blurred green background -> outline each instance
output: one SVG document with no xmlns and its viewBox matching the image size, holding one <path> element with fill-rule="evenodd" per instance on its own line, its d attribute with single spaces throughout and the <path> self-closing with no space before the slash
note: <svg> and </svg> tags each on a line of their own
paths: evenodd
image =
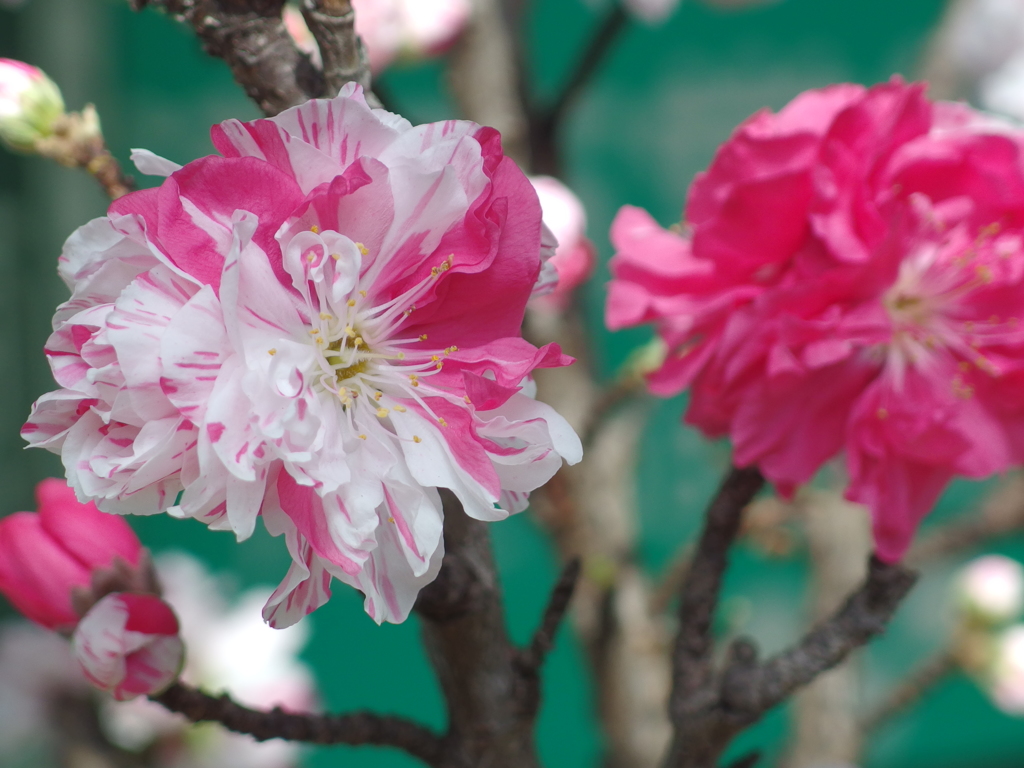
<svg viewBox="0 0 1024 768">
<path fill-rule="evenodd" d="M 662 26 L 629 26 L 565 125 L 566 179 L 588 207 L 589 231 L 605 262 L 611 254 L 606 231 L 618 206 L 628 203 L 645 207 L 665 225 L 678 219 L 687 186 L 738 122 L 760 107 L 778 108 L 804 89 L 844 80 L 873 84 L 898 72 L 912 78 L 945 3 L 936 0 L 790 0 L 730 13 L 685 0 Z M 96 103 L 111 150 L 125 163 L 130 147 L 143 147 L 181 163 L 212 152 L 207 131 L 217 120 L 258 116 L 221 62 L 206 58 L 189 30 L 156 12 L 132 13 L 123 0 L 29 0 L 18 8 L 0 9 L 0 54 L 43 67 L 63 89 L 69 109 Z M 54 270 L 61 243 L 74 228 L 104 213 L 106 201 L 90 178 L 47 162 L 0 152 L 0 431 L 0 515 L 31 507 L 34 482 L 62 472 L 58 459 L 41 451 L 23 451 L 18 432 L 33 399 L 54 386 L 41 350 L 54 308 L 67 295 Z M 339 586 L 332 602 L 313 616 L 314 636 L 304 656 L 316 671 L 328 707 L 338 710 L 366 707 L 408 714 L 441 726 L 442 702 L 418 644 L 416 622 L 378 628 L 362 613 L 360 596 Z M 953 676 L 918 707 L 881 730 L 869 749 L 866 768 L 1018 768 L 1024 761 L 1024 721 L 1000 714 L 968 679 Z M 659 404 L 649 421 L 640 459 L 638 490 L 642 517 L 642 554 L 652 570 L 661 569 L 693 530 L 728 458 L 727 446 L 708 444 L 678 422 L 684 403 L 678 399 Z M 801 559 L 774 560 L 742 547 L 729 578 L 727 604 L 768 652 L 794 639 L 806 617 L 806 569 Z M 568 768 L 596 765 L 601 747 L 583 660 L 569 633 L 563 633 L 547 669 L 539 745 L 546 765 Z M 284 546 L 261 533 L 239 546 L 228 534 L 208 532 L 200 523 L 157 517 L 131 521 L 152 550 L 190 549 L 216 570 L 234 573 L 240 586 L 275 582 L 288 566 Z M 868 651 L 869 695 L 877 696 L 940 643 L 946 632 L 949 563 L 918 587 L 886 637 Z M 527 638 L 557 570 L 551 548 L 527 514 L 493 527 L 514 637 Z M 543 98 L 552 98 L 602 15 L 582 0 L 535 0 L 530 4 L 528 46 L 534 90 Z M 441 62 L 390 69 L 382 79 L 394 106 L 416 123 L 454 115 Z M 602 374 L 609 377 L 631 348 L 649 338 L 644 331 L 608 334 L 601 319 L 606 268 L 600 268 L 582 296 Z M 388 768 L 415 765 L 401 755 L 377 749 L 310 750 L 305 765 Z M 768 760 L 784 745 L 788 713 L 780 709 L 744 737 L 736 750 L 766 745 Z M 935 517 L 961 513 L 978 499 L 980 488 L 962 483 L 948 493 Z M 1024 558 L 1024 540 L 1001 541 L 996 550 Z"/>
</svg>

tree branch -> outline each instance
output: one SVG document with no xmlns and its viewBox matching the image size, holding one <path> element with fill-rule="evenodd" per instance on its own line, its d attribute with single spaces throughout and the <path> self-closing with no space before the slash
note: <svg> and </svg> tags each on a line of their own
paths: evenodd
<svg viewBox="0 0 1024 768">
<path fill-rule="evenodd" d="M 424 727 L 399 717 L 378 715 L 366 712 L 338 715 L 292 714 L 277 708 L 269 712 L 257 711 L 238 704 L 226 695 L 215 697 L 177 682 L 164 693 L 150 698 L 169 710 L 183 715 L 193 722 L 208 721 L 216 722 L 233 731 L 250 735 L 260 741 L 276 738 L 320 744 L 375 745 L 400 749 L 432 766 L 441 765 L 442 745 L 440 737 Z"/>
<path fill-rule="evenodd" d="M 764 485 L 764 479 L 756 468 L 732 468 L 707 510 L 703 531 L 692 559 L 682 591 L 679 615 L 679 629 L 673 655 L 673 689 L 670 702 L 670 711 L 674 720 L 684 717 L 694 695 L 708 687 L 713 674 L 712 663 L 713 642 L 711 632 L 712 623 L 728 558 L 728 550 L 739 532 L 743 510 Z"/>
<path fill-rule="evenodd" d="M 552 591 L 540 624 L 533 637 L 530 646 L 522 653 L 522 663 L 526 669 L 536 673 L 553 646 L 555 635 L 567 611 L 580 575 L 581 562 L 578 557 L 569 561 L 563 569 Z"/>
<path fill-rule="evenodd" d="M 797 646 L 767 661 L 760 670 L 757 700 L 758 708 L 763 712 L 781 702 L 797 689 L 840 662 L 853 650 L 864 645 L 873 637 L 883 632 L 898 606 L 917 580 L 917 575 L 897 564 L 885 564 L 872 556 L 865 582 L 832 617 L 809 632 Z"/>
<path fill-rule="evenodd" d="M 732 738 L 802 686 L 842 661 L 851 652 L 882 631 L 916 580 L 916 575 L 898 565 L 889 565 L 871 557 L 866 579 L 830 617 L 811 630 L 794 647 L 759 664 L 754 644 L 743 637 L 731 643 L 723 669 L 716 671 L 713 659 L 712 622 L 728 557 L 728 549 L 739 533 L 743 510 L 762 486 L 764 480 L 756 469 L 732 469 L 708 509 L 704 526 L 681 594 L 680 625 L 673 657 L 673 689 L 669 709 L 675 732 L 664 768 L 714 768 Z"/>
<path fill-rule="evenodd" d="M 561 171 L 557 143 L 558 131 L 565 114 L 590 80 L 595 74 L 621 32 L 627 27 L 628 15 L 623 3 L 615 2 L 590 42 L 565 85 L 549 108 L 533 115 L 531 121 L 531 142 L 534 154 L 534 172 L 559 176 Z"/>
<path fill-rule="evenodd" d="M 148 6 L 161 7 L 178 19 L 189 23 L 209 54 L 222 59 L 229 65 L 236 80 L 266 115 L 271 116 L 315 97 L 326 95 L 324 76 L 296 46 L 285 27 L 281 16 L 284 0 L 128 0 L 136 11 Z"/>
<path fill-rule="evenodd" d="M 326 96 L 334 96 L 347 82 L 357 82 L 363 87 L 371 106 L 381 106 L 370 90 L 371 78 L 366 52 L 361 39 L 355 33 L 355 16 L 350 0 L 303 0 L 302 13 L 309 29 L 317 43 L 321 55 Z"/>
<path fill-rule="evenodd" d="M 452 493 L 443 490 L 445 557 L 437 579 L 422 590 L 415 608 L 420 615 L 428 657 L 435 668 L 448 709 L 449 722 L 440 768 L 539 768 L 533 731 L 540 700 L 539 679 L 521 664 L 521 655 L 508 638 L 496 569 L 490 544 L 488 524 L 467 517 Z"/>
</svg>

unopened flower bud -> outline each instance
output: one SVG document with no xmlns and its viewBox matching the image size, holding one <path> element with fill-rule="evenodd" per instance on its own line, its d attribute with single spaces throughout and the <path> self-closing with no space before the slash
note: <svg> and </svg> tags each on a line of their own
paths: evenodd
<svg viewBox="0 0 1024 768">
<path fill-rule="evenodd" d="M 184 663 L 184 645 L 180 637 L 178 620 L 170 607 L 156 595 L 137 593 L 112 593 L 99 600 L 80 621 L 73 635 L 74 654 L 85 675 L 95 686 L 109 693 L 118 701 L 126 701 L 144 695 L 158 694 L 166 689 L 178 678 Z"/>
<path fill-rule="evenodd" d="M 535 176 L 530 179 L 537 193 L 542 209 L 544 223 L 557 240 L 557 249 L 549 262 L 557 276 L 557 283 L 534 305 L 543 308 L 561 310 L 567 307 L 572 292 L 591 275 L 596 263 L 596 254 L 593 244 L 586 237 L 586 213 L 581 200 L 564 184 L 551 176 Z"/>
<path fill-rule="evenodd" d="M 1024 606 L 1024 568 L 1016 561 L 1000 555 L 986 555 L 971 562 L 962 570 L 957 580 L 957 595 L 958 601 L 968 620 L 974 623 L 989 627 L 1006 624 L 1018 618 Z"/>
<path fill-rule="evenodd" d="M 33 152 L 37 141 L 51 135 L 56 122 L 64 113 L 64 103 L 59 89 L 42 71 L 25 63 L 9 59 L 0 59 L 0 140 L 13 149 L 24 152 Z"/>
<path fill-rule="evenodd" d="M 61 480 L 49 479 L 41 482 L 36 489 L 38 513 L 19 512 L 0 519 L 0 590 L 18 610 L 31 620 L 50 629 L 70 630 L 79 619 L 73 605 L 72 594 L 75 589 L 89 587 L 95 570 L 112 568 L 118 559 L 130 566 L 139 565 L 143 547 L 124 518 L 101 512 L 92 504 L 80 504 L 72 490 Z"/>
<path fill-rule="evenodd" d="M 996 641 L 993 650 L 993 661 L 991 667 L 990 695 L 997 707 L 1009 714 L 1024 715 L 1024 625 L 1015 625 L 1002 633 Z"/>
</svg>

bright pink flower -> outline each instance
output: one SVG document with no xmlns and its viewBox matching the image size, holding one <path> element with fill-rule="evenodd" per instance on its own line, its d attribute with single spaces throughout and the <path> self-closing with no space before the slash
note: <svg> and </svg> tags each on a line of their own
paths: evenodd
<svg viewBox="0 0 1024 768">
<path fill-rule="evenodd" d="M 359 89 L 350 85 L 337 100 L 309 102 L 269 120 L 227 122 L 213 129 L 214 143 L 226 157 L 205 157 L 173 172 L 161 187 L 128 195 L 69 238 L 60 267 L 74 294 L 58 311 L 47 353 L 61 389 L 40 399 L 23 433 L 30 443 L 61 452 L 72 485 L 106 509 L 137 513 L 170 511 L 248 537 L 260 514 L 271 534 L 284 536 L 295 563 L 264 612 L 274 626 L 290 624 L 327 600 L 332 575 L 364 591 L 367 610 L 376 620 L 404 620 L 419 589 L 435 577 L 442 556 L 440 488 L 449 488 L 476 519 L 496 520 L 525 507 L 525 494 L 547 481 L 565 459 L 579 460 L 580 442 L 562 417 L 529 396 L 531 370 L 570 363 L 553 345 L 538 350 L 520 338 L 520 323 L 541 266 L 541 213 L 536 193 L 514 163 L 503 156 L 497 132 L 464 121 L 413 127 L 399 116 L 368 108 Z M 174 164 L 140 154 L 140 168 L 172 172 Z"/>
<path fill-rule="evenodd" d="M 80 621 L 73 635 L 73 653 L 85 675 L 96 687 L 108 692 L 119 702 L 145 695 L 161 693 L 177 679 L 184 662 L 184 646 L 180 638 L 178 621 L 172 609 L 156 595 L 137 593 L 112 593 L 104 597 L 93 606 Z"/>
<path fill-rule="evenodd" d="M 101 512 L 92 504 L 79 503 L 73 491 L 62 480 L 48 479 L 38 484 L 36 491 L 39 513 L 19 512 L 0 519 L 0 590 L 26 617 L 50 629 L 67 630 L 74 626 L 79 617 L 72 608 L 71 589 L 89 585 L 92 571 L 99 568 L 109 568 L 117 557 L 132 565 L 138 565 L 142 547 L 129 525 L 119 517 Z"/>
<path fill-rule="evenodd" d="M 539 306 L 562 310 L 567 306 L 572 292 L 590 276 L 595 266 L 596 256 L 594 246 L 586 236 L 586 212 L 579 198 L 559 180 L 548 176 L 537 176 L 530 179 L 538 195 L 543 212 L 544 222 L 558 243 L 557 249 L 548 263 L 554 271 L 553 278 L 557 281 L 546 298 L 539 298 Z"/>
<path fill-rule="evenodd" d="M 691 188 L 683 232 L 663 231 L 643 210 L 623 208 L 611 233 L 618 250 L 607 311 L 611 328 L 656 320 L 671 354 L 650 382 L 655 393 L 670 394 L 692 388 L 687 420 L 710 436 L 731 435 L 737 466 L 756 465 L 784 492 L 810 479 L 825 461 L 844 450 L 851 478 L 846 496 L 871 507 L 878 555 L 891 562 L 903 555 L 917 525 L 953 476 L 985 477 L 1024 460 L 1024 332 L 1018 320 L 1024 310 L 1024 134 L 962 106 L 928 102 L 921 86 L 894 81 L 868 89 L 848 84 L 804 93 L 777 114 L 759 112 L 741 126 Z"/>
</svg>

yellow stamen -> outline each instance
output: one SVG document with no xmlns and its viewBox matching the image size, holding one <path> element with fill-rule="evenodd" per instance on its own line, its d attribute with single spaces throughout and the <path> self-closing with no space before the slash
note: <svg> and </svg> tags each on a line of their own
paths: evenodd
<svg viewBox="0 0 1024 768">
<path fill-rule="evenodd" d="M 418 436 L 413 434 L 413 438 L 412 438 L 415 443 L 421 443 L 422 439 Z"/>
<path fill-rule="evenodd" d="M 320 228 L 316 225 L 314 225 L 310 227 L 310 231 L 315 234 L 319 234 L 320 230 Z"/>
<path fill-rule="evenodd" d="M 355 245 L 362 255 L 365 256 L 369 254 L 369 250 L 364 244 L 360 242 L 356 242 Z"/>
<path fill-rule="evenodd" d="M 403 413 L 407 411 L 406 407 L 405 407 L 401 405 L 394 405 L 392 409 L 398 412 Z"/>
<path fill-rule="evenodd" d="M 277 352 L 276 348 L 272 348 L 268 350 L 268 354 L 272 356 L 275 355 L 276 355 Z"/>
<path fill-rule="evenodd" d="M 384 418 L 388 416 L 389 410 L 385 408 L 379 408 L 376 412 L 376 416 L 379 418 Z"/>
</svg>

